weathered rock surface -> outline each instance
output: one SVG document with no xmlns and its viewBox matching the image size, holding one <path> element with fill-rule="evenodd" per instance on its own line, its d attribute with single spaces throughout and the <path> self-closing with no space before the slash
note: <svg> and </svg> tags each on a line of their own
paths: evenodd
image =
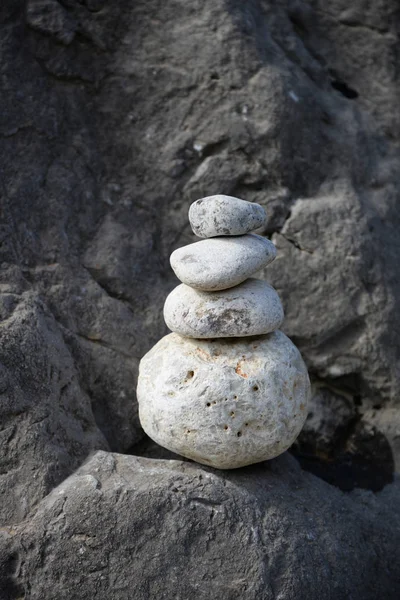
<svg viewBox="0 0 400 600">
<path fill-rule="evenodd" d="M 204 464 L 224 469 L 236 468 L 275 457 L 285 451 L 295 440 L 305 421 L 310 388 L 307 370 L 298 350 L 282 332 L 277 331 L 268 335 L 247 339 L 201 341 L 184 338 L 176 334 L 166 336 L 141 360 L 137 392 L 140 421 L 146 433 L 163 447 Z"/>
<path fill-rule="evenodd" d="M 278 246 L 279 257 L 265 274 L 281 295 L 286 313 L 285 329 L 304 355 L 311 374 L 350 399 L 371 429 L 388 438 L 398 461 L 400 456 L 399 375 L 400 306 L 399 253 L 399 74 L 396 64 L 399 41 L 397 0 L 345 3 L 341 0 L 252 1 L 194 0 L 190 2 L 75 0 L 62 1 L 2 0 L 0 7 L 1 88 L 0 101 L 0 262 L 1 306 L 8 307 L 9 294 L 38 293 L 46 314 L 52 313 L 80 383 L 73 400 L 79 398 L 78 419 L 87 394 L 96 420 L 113 451 L 122 452 L 141 439 L 134 394 L 138 360 L 166 331 L 161 314 L 165 296 L 176 284 L 168 274 L 168 257 L 175 248 L 195 240 L 187 223 L 187 210 L 194 199 L 220 192 L 263 204 L 268 214 L 267 232 Z M 314 562 L 305 572 L 295 556 L 309 548 L 296 546 L 274 563 L 270 581 L 280 590 L 292 565 L 307 597 L 323 597 L 353 584 L 353 598 L 391 596 L 382 579 L 392 577 L 384 567 L 376 572 L 370 548 L 377 548 L 376 564 L 396 555 L 379 527 L 395 521 L 396 502 L 383 517 L 379 509 L 367 523 L 363 512 L 344 527 L 356 541 L 343 569 L 335 591 L 327 575 L 322 590 L 308 592 L 332 561 Z M 20 503 L 35 490 L 29 502 L 37 503 L 53 484 L 36 487 L 34 472 L 26 468 L 23 487 L 7 486 L 2 509 L 8 514 L 10 501 Z M 44 426 L 35 426 L 11 462 L 21 464 L 49 439 Z M 37 387 L 38 379 L 48 381 L 42 371 L 24 369 L 24 390 L 38 407 L 48 395 Z M 23 343 L 17 358 L 6 365 L 12 388 L 20 379 L 26 357 Z M 46 332 L 40 339 L 40 353 L 51 365 L 57 354 Z M 297 510 L 296 498 L 282 487 L 283 518 Z M 336 495 L 335 514 L 342 523 L 351 497 Z M 75 423 L 68 420 L 61 435 L 74 450 Z M 26 320 L 23 335 L 36 337 L 35 319 Z M 64 472 L 72 472 L 80 460 L 71 450 Z M 36 462 L 45 470 L 54 456 L 53 451 Z M 371 505 L 383 496 L 361 495 L 362 503 Z M 101 575 L 88 578 L 94 584 L 86 595 L 91 598 Z M 324 485 L 327 507 L 336 493 Z M 19 569 L 12 557 L 3 573 Z M 336 537 L 339 553 L 349 539 Z M 172 574 L 165 566 L 164 581 Z M 71 560 L 64 546 L 64 561 Z"/>
<path fill-rule="evenodd" d="M 11 293 L 1 295 L 0 315 L 1 319 L 0 336 L 0 526 L 17 522 L 25 518 L 31 508 L 80 465 L 90 452 L 98 448 L 108 449 L 108 444 L 96 424 L 91 407 L 90 399 L 81 387 L 78 374 L 55 319 L 35 294 L 25 291 L 21 294 Z"/>
<path fill-rule="evenodd" d="M 257 271 L 271 263 L 276 258 L 276 247 L 267 239 L 254 234 L 250 234 L 231 238 L 216 238 L 204 240 L 179 248 L 173 252 L 170 258 L 171 266 L 177 276 L 183 283 L 203 291 L 213 291 L 222 290 L 236 286 L 247 279 Z"/>
<path fill-rule="evenodd" d="M 284 318 L 283 309 L 279 296 L 272 286 L 261 280 L 251 278 L 239 285 L 229 289 L 216 292 L 203 292 L 192 288 L 184 284 L 179 285 L 170 293 L 165 302 L 164 309 L 164 316 L 166 324 L 172 331 L 191 338 L 216 338 L 249 336 L 265 334 L 278 329 Z"/>
<path fill-rule="evenodd" d="M 84 390 L 90 394 L 97 419 L 114 451 L 123 451 L 140 438 L 135 404 L 135 374 L 140 357 L 165 333 L 161 306 L 175 282 L 167 273 L 169 255 L 177 246 L 193 241 L 186 215 L 192 201 L 219 191 L 262 204 L 268 212 L 267 232 L 279 247 L 279 259 L 266 274 L 281 295 L 288 316 L 284 328 L 303 352 L 312 373 L 358 399 L 374 427 L 389 437 L 395 454 L 400 457 L 398 401 L 399 280 L 398 276 L 399 186 L 398 114 L 399 78 L 392 59 L 398 48 L 397 1 L 367 3 L 355 0 L 350 12 L 337 0 L 327 6 L 322 0 L 265 2 L 211 1 L 174 5 L 156 0 L 71 2 L 3 0 L 0 10 L 3 87 L 0 102 L 1 216 L 2 220 L 0 257 L 6 288 L 20 286 L 38 292 L 61 324 Z M 118 435 L 124 421 L 130 424 L 122 438 Z M 113 316 L 120 314 L 118 328 Z"/>
<path fill-rule="evenodd" d="M 229 196 L 221 195 L 216 195 L 197 200 L 190 206 L 189 213 L 189 220 L 193 231 L 198 237 L 207 238 L 218 236 L 226 236 L 243 235 L 255 230 L 266 224 L 266 216 L 265 209 L 260 205 Z"/>
<path fill-rule="evenodd" d="M 380 495 L 361 491 L 347 495 L 299 469 L 295 460 L 287 455 L 266 463 L 232 472 L 218 472 L 193 464 L 176 461 L 155 460 L 99 452 L 44 500 L 31 520 L 22 527 L 0 533 L 0 555 L 4 567 L 0 581 L 1 598 L 25 597 L 30 600 L 89 600 L 95 595 L 98 600 L 137 600 L 182 598 L 241 600 L 290 600 L 294 598 L 312 600 L 384 599 L 397 600 L 400 590 L 398 555 L 399 523 L 398 485 L 388 486 Z"/>
</svg>

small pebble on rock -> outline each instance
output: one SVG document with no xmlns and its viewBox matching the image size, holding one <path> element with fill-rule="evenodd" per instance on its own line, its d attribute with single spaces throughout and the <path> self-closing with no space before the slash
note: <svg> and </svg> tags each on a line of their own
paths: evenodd
<svg viewBox="0 0 400 600">
<path fill-rule="evenodd" d="M 254 234 L 249 234 L 241 236 L 228 238 L 222 237 L 204 240 L 185 246 L 174 251 L 170 258 L 172 268 L 179 279 L 184 283 L 199 290 L 208 291 L 214 291 L 226 289 L 237 285 L 273 261 L 276 256 L 276 248 L 270 240 Z"/>
<path fill-rule="evenodd" d="M 164 318 L 167 325 L 172 331 L 191 338 L 212 338 L 250 336 L 265 334 L 279 328 L 284 318 L 283 308 L 279 297 L 274 288 L 264 281 L 256 279 L 249 279 L 240 285 L 230 289 L 217 292 L 204 292 L 196 290 L 184 284 L 177 286 L 167 297 L 164 307 Z"/>
<path fill-rule="evenodd" d="M 262 226 L 266 223 L 266 214 L 264 208 L 258 204 L 245 201 L 234 197 L 223 195 L 215 195 L 199 199 L 190 206 L 189 213 L 189 220 L 193 231 L 198 237 L 205 238 L 220 236 L 228 236 L 243 235 L 252 231 Z"/>
</svg>

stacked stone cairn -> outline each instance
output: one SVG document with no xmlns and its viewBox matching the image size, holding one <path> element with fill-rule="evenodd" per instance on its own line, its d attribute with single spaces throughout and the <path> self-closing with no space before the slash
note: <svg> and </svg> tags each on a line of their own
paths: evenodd
<svg viewBox="0 0 400 600">
<path fill-rule="evenodd" d="M 181 282 L 167 297 L 164 308 L 164 318 L 172 333 L 163 338 L 145 355 L 140 364 L 138 387 L 139 416 L 144 430 L 157 443 L 174 452 L 203 464 L 223 469 L 231 469 L 270 459 L 282 453 L 294 442 L 305 421 L 310 385 L 307 370 L 299 352 L 290 340 L 278 329 L 284 318 L 281 302 L 275 289 L 264 281 L 251 276 L 265 267 L 276 257 L 276 248 L 270 240 L 250 232 L 265 225 L 265 210 L 259 205 L 228 196 L 218 195 L 197 200 L 190 206 L 189 219 L 194 233 L 203 240 L 178 249 L 171 254 L 171 266 Z"/>
</svg>

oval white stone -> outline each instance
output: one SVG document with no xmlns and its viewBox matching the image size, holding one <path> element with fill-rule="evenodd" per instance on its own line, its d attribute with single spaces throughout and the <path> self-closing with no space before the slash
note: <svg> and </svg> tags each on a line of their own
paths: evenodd
<svg viewBox="0 0 400 600">
<path fill-rule="evenodd" d="M 202 341 L 186 339 L 176 334 L 165 335 L 140 362 L 138 386 L 139 417 L 144 430 L 152 439 L 165 448 L 201 463 L 223 469 L 231 469 L 273 458 L 283 452 L 294 442 L 305 421 L 310 387 L 307 370 L 298 350 L 282 332 L 277 331 L 268 335 L 246 339 Z"/>
<path fill-rule="evenodd" d="M 191 338 L 212 338 L 249 336 L 265 334 L 279 328 L 284 318 L 283 308 L 279 296 L 273 287 L 264 281 L 256 279 L 250 279 L 231 289 L 215 292 L 204 292 L 196 290 L 184 284 L 177 286 L 167 297 L 164 307 L 164 318 L 167 325 L 172 331 Z"/>
<path fill-rule="evenodd" d="M 257 271 L 272 262 L 276 256 L 276 248 L 270 240 L 254 234 L 250 234 L 233 238 L 215 238 L 193 243 L 178 249 L 173 252 L 170 258 L 172 268 L 179 279 L 184 283 L 192 287 L 206 291 L 213 291 L 226 289 L 238 285 Z"/>
<path fill-rule="evenodd" d="M 266 223 L 266 214 L 264 208 L 258 204 L 245 201 L 234 197 L 222 195 L 215 195 L 199 199 L 190 206 L 189 213 L 189 220 L 193 231 L 198 237 L 207 238 L 219 236 L 242 235 L 252 231 L 262 226 Z"/>
</svg>

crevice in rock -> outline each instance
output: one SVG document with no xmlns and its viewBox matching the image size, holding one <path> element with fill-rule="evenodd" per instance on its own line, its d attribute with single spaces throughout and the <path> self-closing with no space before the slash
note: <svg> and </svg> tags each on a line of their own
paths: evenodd
<svg viewBox="0 0 400 600">
<path fill-rule="evenodd" d="M 114 347 L 108 343 L 101 339 L 93 338 L 84 335 L 78 332 L 70 332 L 74 335 L 86 341 L 91 343 L 96 344 L 121 356 L 129 360 L 135 358 L 133 355 L 126 353 Z"/>
<path fill-rule="evenodd" d="M 140 442 L 131 447 L 125 454 L 147 458 L 169 460 L 176 460 L 188 462 L 194 462 L 182 456 L 176 454 L 160 446 L 144 433 L 143 438 Z"/>
<path fill-rule="evenodd" d="M 378 34 L 383 35 L 387 34 L 389 31 L 389 27 L 380 27 L 376 26 L 366 23 L 362 23 L 355 18 L 357 17 L 345 16 L 337 17 L 331 13 L 316 6 L 315 10 L 316 14 L 322 15 L 331 21 L 340 26 L 346 26 L 352 28 L 359 28 L 365 29 Z"/>
<path fill-rule="evenodd" d="M 216 142 L 208 143 L 203 144 L 201 150 L 197 150 L 197 151 L 202 159 L 222 153 L 229 145 L 229 139 L 225 138 Z"/>
<path fill-rule="evenodd" d="M 319 382 L 310 404 L 308 417 L 303 429 L 291 450 L 304 470 L 308 471 L 344 491 L 350 491 L 357 487 L 377 492 L 393 481 L 394 465 L 392 450 L 386 437 L 376 428 L 365 423 L 351 395 L 341 393 L 336 382 L 334 389 Z"/>
<path fill-rule="evenodd" d="M 69 75 L 67 74 L 64 75 L 58 74 L 51 70 L 45 61 L 41 59 L 34 55 L 32 55 L 35 60 L 39 65 L 44 73 L 48 76 L 57 81 L 61 83 L 64 83 L 80 85 L 90 85 L 96 87 L 100 82 L 100 81 L 82 77 L 78 75 L 74 74 Z"/>
<path fill-rule="evenodd" d="M 309 254 L 313 254 L 315 252 L 312 250 L 310 250 L 302 247 L 297 240 L 293 240 L 295 239 L 289 237 L 285 234 L 281 232 L 280 231 L 280 235 L 283 237 L 291 244 L 296 248 L 301 251 Z"/>
<path fill-rule="evenodd" d="M 21 558 L 19 553 L 11 549 L 9 554 L 7 554 L 0 560 L 0 595 L 3 600 L 14 600 L 23 599 L 25 596 L 25 591 L 23 586 L 19 583 L 18 578 L 20 567 Z"/>
<path fill-rule="evenodd" d="M 343 81 L 339 79 L 335 79 L 331 81 L 331 86 L 345 97 L 349 99 L 354 99 L 358 98 L 359 95 L 357 91 L 350 87 Z"/>
<path fill-rule="evenodd" d="M 115 300 L 122 302 L 133 312 L 130 298 L 122 292 L 117 292 L 113 290 L 110 284 L 106 279 L 106 278 L 101 276 L 101 271 L 93 268 L 82 265 L 88 272 L 99 287 L 104 291 L 106 295 Z"/>
</svg>

